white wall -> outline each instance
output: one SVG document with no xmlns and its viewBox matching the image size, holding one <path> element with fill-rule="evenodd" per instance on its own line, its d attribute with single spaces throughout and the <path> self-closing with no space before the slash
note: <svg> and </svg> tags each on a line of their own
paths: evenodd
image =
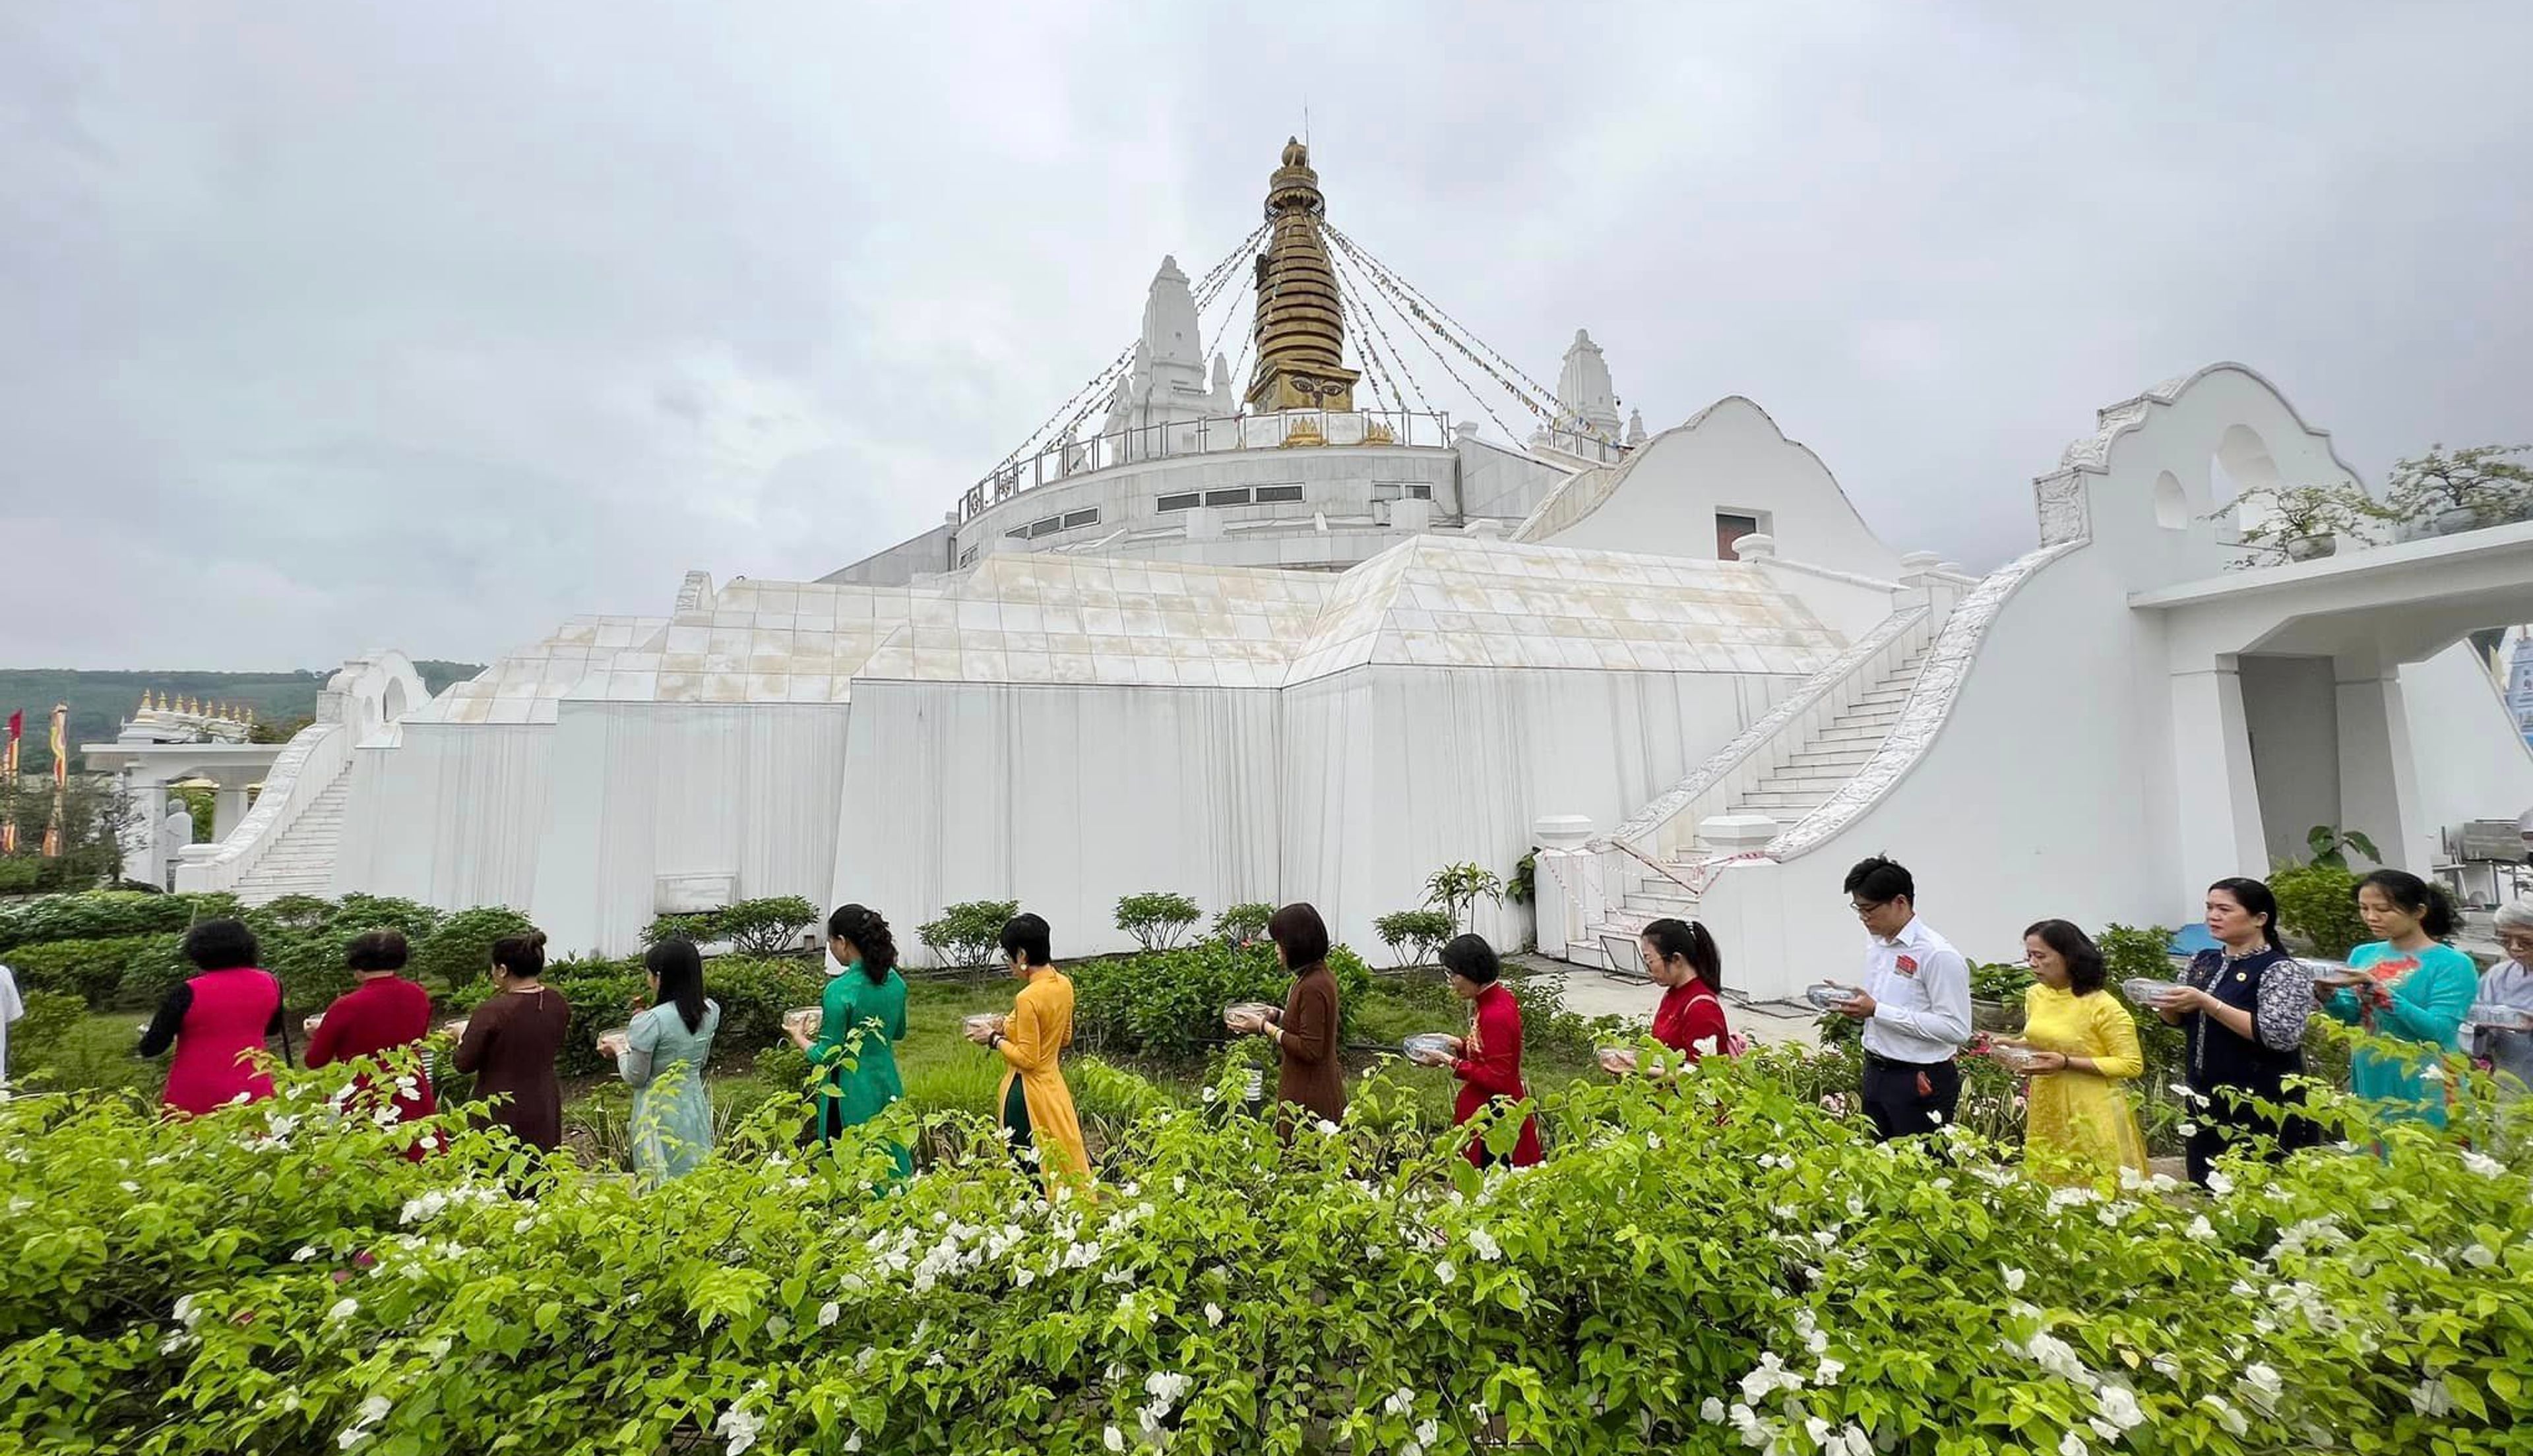
<svg viewBox="0 0 2533 1456">
<path fill-rule="evenodd" d="M 1457 500 L 1438 502 L 1445 509 L 1456 508 L 1468 517 L 1495 517 L 1516 522 L 1527 516 L 1567 474 L 1566 470 L 1479 438 L 1463 438 L 1455 445 L 1459 457 Z"/>
<path fill-rule="evenodd" d="M 1546 533 L 1526 538 L 1561 546 L 1717 558 L 1715 516 L 1720 512 L 1759 515 L 1783 557 L 1887 580 L 1897 579 L 1900 553 L 1874 537 L 1817 455 L 1784 437 L 1766 413 L 1749 400 L 1736 396 L 1721 401 L 1687 423 L 1655 437 L 1599 483 L 1586 471 L 1542 521 Z"/>
<path fill-rule="evenodd" d="M 905 586 L 917 574 L 932 574 L 951 569 L 954 559 L 952 546 L 955 528 L 947 522 L 818 579 L 824 583 L 846 583 L 879 586 Z"/>
<path fill-rule="evenodd" d="M 762 704 L 733 705 L 565 702 L 557 728 L 547 822 L 541 841 L 532 914 L 555 945 L 623 956 L 639 948 L 639 932 L 657 913 L 657 877 L 675 874 L 735 875 L 736 900 L 795 895 L 821 903 L 832 885 L 851 708 L 843 704 Z"/>
<path fill-rule="evenodd" d="M 2330 658 L 2247 656 L 2239 659 L 2239 670 L 2266 844 L 2271 864 L 2307 857 L 2306 833 L 2314 827 L 2341 825 L 2339 742 L 2333 664 Z"/>
<path fill-rule="evenodd" d="M 2443 861 L 2437 838 L 2445 830 L 2473 819 L 2515 819 L 2533 808 L 2533 750 L 2508 721 L 2500 687 L 2466 643 L 2459 643 L 2427 661 L 2406 666 L 2399 671 L 2417 768 L 2421 827 L 2430 842 L 2417 847 L 2416 866 Z"/>
<path fill-rule="evenodd" d="M 1209 914 L 1232 903 L 1274 898 L 1279 859 L 1275 808 L 1277 715 L 1273 690 L 871 681 L 855 683 L 830 900 L 870 903 L 901 927 L 901 944 L 913 948 L 913 927 L 956 902 L 1013 899 L 1051 921 L 1060 958 L 1133 948 L 1114 924 L 1114 902 L 1124 894 L 1164 889 L 1191 895 Z"/>
<path fill-rule="evenodd" d="M 1532 825 L 1544 814 L 1584 814 L 1605 830 L 1673 784 L 1776 703 L 1799 679 L 1751 675 L 1375 666 L 1293 687 L 1286 692 L 1283 757 L 1284 895 L 1317 904 L 1335 935 L 1376 960 L 1385 954 L 1371 926 L 1377 915 L 1422 904 L 1426 878 L 1447 863 L 1474 862 L 1507 878 L 1532 844 Z M 1476 927 L 1502 946 L 1518 945 L 1518 916 L 1506 906 L 1481 915 Z"/>
<path fill-rule="evenodd" d="M 408 898 L 442 908 L 505 905 L 525 911 L 533 904 L 540 838 L 544 830 L 555 727 L 545 725 L 474 726 L 406 723 L 389 737 L 355 749 L 337 862 L 335 889 Z"/>
</svg>

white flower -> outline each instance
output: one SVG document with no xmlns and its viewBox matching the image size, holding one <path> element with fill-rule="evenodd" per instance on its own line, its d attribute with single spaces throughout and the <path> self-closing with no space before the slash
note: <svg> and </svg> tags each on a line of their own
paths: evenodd
<svg viewBox="0 0 2533 1456">
<path fill-rule="evenodd" d="M 1439 1283 L 1446 1286 L 1454 1282 L 1456 1275 L 1456 1268 L 1446 1257 L 1436 1264 L 1436 1276 Z"/>
<path fill-rule="evenodd" d="M 1429 1418 L 1417 1424 L 1414 1433 L 1416 1442 L 1421 1446 L 1430 1446 L 1439 1436 L 1439 1421 Z"/>
<path fill-rule="evenodd" d="M 162 1356 L 174 1354 L 198 1342 L 195 1336 L 179 1331 L 167 1335 L 160 1343 L 158 1349 Z"/>
<path fill-rule="evenodd" d="M 838 1302 L 830 1301 L 822 1304 L 817 1313 L 816 1320 L 818 1327 L 825 1328 L 834 1325 L 841 1316 L 841 1307 Z"/>
<path fill-rule="evenodd" d="M 2145 1423 L 2146 1415 L 2134 1392 L 2123 1386 L 2106 1384 L 2096 1392 L 2096 1401 L 2104 1419 L 2119 1431 L 2125 1431 Z"/>
<path fill-rule="evenodd" d="M 1125 1440 L 1122 1432 L 1114 1424 L 1103 1427 L 1102 1442 L 1105 1450 L 1112 1453 L 1122 1453 L 1125 1449 Z"/>
<path fill-rule="evenodd" d="M 1804 1429 L 1816 1450 L 1826 1449 L 1831 1435 L 1831 1428 L 1825 1420 L 1814 1417 L 1805 1419 Z"/>
<path fill-rule="evenodd" d="M 1469 1245 L 1482 1260 L 1493 1261 L 1501 1259 L 1502 1250 L 1496 1239 L 1484 1228 L 1474 1228 L 1468 1231 Z"/>
<path fill-rule="evenodd" d="M 1224 1312 L 1219 1306 L 1211 1302 L 1208 1302 L 1204 1307 L 1204 1314 L 1209 1326 L 1219 1326 L 1224 1316 Z"/>
<path fill-rule="evenodd" d="M 2483 1243 L 2476 1241 L 2461 1251 L 2461 1257 L 2468 1263 L 2476 1267 L 2486 1268 L 2494 1266 L 2499 1260 L 2498 1253 Z"/>
<path fill-rule="evenodd" d="M 1726 1407 L 1719 1397 L 1707 1397 L 1700 1408 L 1701 1419 L 1711 1424 L 1720 1424 L 1726 1419 Z"/>
<path fill-rule="evenodd" d="M 2178 1382 L 2182 1372 L 2180 1365 L 2168 1355 L 2157 1355 L 2150 1360 L 2150 1364 L 2152 1369 L 2167 1379 Z"/>
<path fill-rule="evenodd" d="M 2089 1456 L 2089 1447 L 2077 1431 L 2070 1429 L 2063 1434 L 2058 1450 L 2061 1456 Z"/>
<path fill-rule="evenodd" d="M 1799 1390 L 1804 1383 L 1804 1376 L 1785 1367 L 1780 1357 L 1774 1352 L 1763 1352 L 1759 1365 L 1741 1378 L 1739 1385 L 1744 1402 L 1755 1407 L 1777 1389 Z"/>
<path fill-rule="evenodd" d="M 2216 1411 L 2220 1425 L 2238 1438 L 2248 1433 L 2248 1422 L 2241 1412 L 2219 1395 L 2211 1393 L 2202 1397 L 2203 1403 L 2209 1405 Z"/>
<path fill-rule="evenodd" d="M 715 1432 L 726 1437 L 725 1456 L 736 1456 L 753 1446 L 763 1424 L 763 1418 L 749 1413 L 735 1405 L 722 1412 L 714 1427 Z"/>
<path fill-rule="evenodd" d="M 2411 1391 L 2409 1397 L 2415 1411 L 2423 1417 L 2440 1418 L 2451 1414 L 2452 1406 L 2448 1392 L 2441 1379 L 2432 1378 L 2423 1381 Z"/>
<path fill-rule="evenodd" d="M 1317 1130 L 1324 1135 L 1334 1136 L 1340 1132 L 1338 1124 L 1331 1120 L 1322 1119 L 1317 1122 Z"/>
<path fill-rule="evenodd" d="M 1218 1089 L 1212 1086 L 1207 1086 L 1201 1090 L 1201 1101 L 1208 1104 L 1214 1102 L 1219 1095 Z"/>
<path fill-rule="evenodd" d="M 2197 1136 L 2199 1129 L 2195 1123 L 2184 1121 L 2176 1125 L 2176 1133 L 2185 1137 Z"/>
<path fill-rule="evenodd" d="M 1414 1407 L 1414 1392 L 1406 1387 L 1400 1387 L 1384 1399 L 1384 1408 L 1385 1414 L 1402 1418 L 1412 1414 Z"/>
<path fill-rule="evenodd" d="M 2463 1150 L 2460 1158 L 2468 1170 L 2483 1177 L 2494 1178 L 2503 1176 L 2505 1171 L 2504 1165 L 2496 1159 L 2475 1151 Z"/>
<path fill-rule="evenodd" d="M 304 1262 L 314 1258 L 318 1255 L 319 1252 L 314 1246 L 303 1245 L 292 1253 L 291 1262 Z"/>
<path fill-rule="evenodd" d="M 847 1453 L 858 1452 L 862 1446 L 862 1437 L 860 1431 L 856 1430 L 852 1433 L 841 1447 L 841 1451 Z"/>
<path fill-rule="evenodd" d="M 2209 1170 L 2207 1186 L 2210 1193 L 2220 1198 L 2227 1196 L 2233 1192 L 2236 1185 L 2232 1178 L 2220 1170 Z"/>
<path fill-rule="evenodd" d="M 2446 1072 L 2441 1064 L 2432 1062 L 2423 1068 L 2418 1075 L 2423 1081 L 2442 1083 L 2448 1079 Z"/>
<path fill-rule="evenodd" d="M 370 1437 L 370 1433 L 365 1427 L 355 1425 L 344 1428 L 337 1436 L 338 1449 L 348 1451 Z"/>
<path fill-rule="evenodd" d="M 1940 1110 L 1928 1109 L 1927 1116 L 1931 1122 L 1940 1127 L 1946 1122 L 1945 1116 Z"/>
<path fill-rule="evenodd" d="M 2283 1381 L 2278 1372 L 2265 1364 L 2255 1363 L 2245 1369 L 2243 1382 L 2255 1401 L 2265 1409 L 2271 1409 L 2283 1390 Z"/>
<path fill-rule="evenodd" d="M 1834 1385 L 1846 1368 L 1843 1363 L 1834 1359 L 1823 1357 L 1813 1377 L 1814 1383 L 1824 1386 Z"/>
<path fill-rule="evenodd" d="M 359 1306 L 357 1299 L 346 1298 L 339 1301 L 329 1309 L 326 1318 L 329 1322 L 347 1319 L 357 1312 Z"/>
<path fill-rule="evenodd" d="M 2195 1241 L 2208 1242 L 2213 1241 L 2217 1236 L 2211 1224 L 2203 1214 L 2195 1218 L 2185 1231 L 2187 1237 Z"/>
<path fill-rule="evenodd" d="M 2028 1275 L 2021 1268 L 2007 1267 L 2002 1272 L 2005 1286 L 2009 1292 L 2020 1293 L 2025 1287 Z"/>
</svg>

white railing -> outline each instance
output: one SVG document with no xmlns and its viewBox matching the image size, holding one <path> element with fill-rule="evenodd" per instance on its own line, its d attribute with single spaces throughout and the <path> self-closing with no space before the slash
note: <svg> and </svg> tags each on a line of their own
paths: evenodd
<svg viewBox="0 0 2533 1456">
<path fill-rule="evenodd" d="M 1721 811 L 1803 748 L 1844 710 L 1930 640 L 1931 608 L 1919 606 L 1899 610 L 1797 687 L 1791 694 L 1703 762 L 1692 773 L 1593 844 L 1598 849 L 1622 848 L 1641 858 L 1667 859 L 1693 843 L 1697 822 Z"/>
<path fill-rule="evenodd" d="M 181 892 L 221 893 L 233 891 L 299 820 L 302 813 L 348 769 L 352 738 L 350 727 L 340 722 L 318 722 L 295 734 L 272 763 L 253 807 L 225 839 L 191 850 L 176 868 L 176 889 Z"/>
<path fill-rule="evenodd" d="M 1442 448 L 1453 443 L 1449 415 L 1441 412 L 1295 410 L 1151 425 L 1060 443 L 1005 465 L 971 488 L 962 498 L 958 516 L 963 525 L 1010 498 L 1049 484 L 1116 466 L 1191 455 L 1319 445 L 1340 446 L 1384 445 Z"/>
<path fill-rule="evenodd" d="M 1632 447 L 1590 432 L 1561 427 L 1546 427 L 1534 432 L 1529 442 L 1533 448 L 1547 448 L 1593 464 L 1615 464 L 1626 457 Z"/>
</svg>

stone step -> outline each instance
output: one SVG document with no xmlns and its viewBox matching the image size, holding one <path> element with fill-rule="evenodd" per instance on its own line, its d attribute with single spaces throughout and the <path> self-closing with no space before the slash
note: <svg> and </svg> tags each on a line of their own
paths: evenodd
<svg viewBox="0 0 2533 1456">
<path fill-rule="evenodd" d="M 1824 799 L 1842 788 L 1853 776 L 1840 774 L 1808 775 L 1790 774 L 1781 771 L 1763 780 L 1750 797 L 1762 793 L 1790 793 L 1797 797 Z"/>
<path fill-rule="evenodd" d="M 1806 749 L 1792 756 L 1774 773 L 1822 774 L 1850 774 L 1871 760 L 1877 745 L 1856 742 L 1828 749 Z"/>
</svg>

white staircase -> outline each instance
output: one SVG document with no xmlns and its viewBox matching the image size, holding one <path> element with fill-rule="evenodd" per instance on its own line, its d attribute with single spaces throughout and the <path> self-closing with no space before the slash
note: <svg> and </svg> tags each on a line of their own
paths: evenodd
<svg viewBox="0 0 2533 1456">
<path fill-rule="evenodd" d="M 235 892 L 243 905 L 259 905 L 292 894 L 327 898 L 339 847 L 343 815 L 352 776 L 346 767 L 298 815 L 238 883 Z"/>
<path fill-rule="evenodd" d="M 1763 814 L 1789 828 L 1823 803 L 1871 759 L 1894 728 L 1927 659 L 1928 647 L 1922 644 L 1861 693 L 1787 760 L 1761 777 L 1750 788 L 1731 797 L 1725 812 L 1736 815 Z M 1603 922 L 1589 927 L 1612 966 L 1622 969 L 1634 964 L 1632 949 L 1621 960 L 1618 952 L 1654 918 L 1693 918 L 1699 906 L 1697 892 L 1682 880 L 1695 880 L 1694 864 L 1717 851 L 1694 843 L 1662 866 L 1638 860 L 1629 864 L 1629 883 Z"/>
</svg>

